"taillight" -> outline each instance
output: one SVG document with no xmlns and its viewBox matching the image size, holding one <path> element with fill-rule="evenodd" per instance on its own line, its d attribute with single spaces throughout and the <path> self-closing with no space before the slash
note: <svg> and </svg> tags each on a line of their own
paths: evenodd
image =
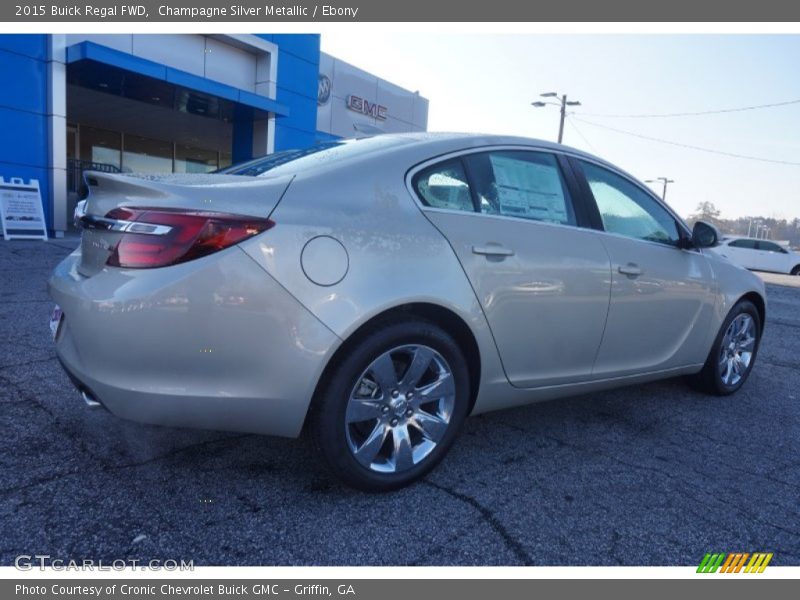
<svg viewBox="0 0 800 600">
<path fill-rule="evenodd" d="M 113 229 L 122 232 L 119 240 L 107 260 L 107 265 L 126 268 L 153 268 L 177 264 L 205 256 L 231 246 L 271 228 L 275 223 L 268 219 L 203 211 L 159 208 L 126 208 L 111 210 L 105 218 L 123 224 Z"/>
</svg>

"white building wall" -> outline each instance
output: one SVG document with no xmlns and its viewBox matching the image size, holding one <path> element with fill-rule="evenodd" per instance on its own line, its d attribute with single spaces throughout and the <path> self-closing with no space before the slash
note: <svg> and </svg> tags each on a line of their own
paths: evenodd
<svg viewBox="0 0 800 600">
<path fill-rule="evenodd" d="M 388 133 L 415 131 L 423 131 L 427 130 L 428 100 L 416 92 L 412 92 L 325 53 L 321 53 L 320 62 L 320 88 L 321 94 L 318 102 L 317 127 L 319 131 L 342 137 L 352 137 L 357 131 L 357 127 L 364 126 Z M 348 101 L 349 96 L 356 96 L 378 110 L 360 112 L 352 108 Z M 326 98 L 322 91 L 330 81 L 330 92 Z"/>
</svg>

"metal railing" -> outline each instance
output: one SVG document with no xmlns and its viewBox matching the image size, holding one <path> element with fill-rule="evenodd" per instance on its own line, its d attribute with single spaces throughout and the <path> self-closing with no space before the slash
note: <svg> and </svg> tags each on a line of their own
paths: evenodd
<svg viewBox="0 0 800 600">
<path fill-rule="evenodd" d="M 85 197 L 87 191 L 83 175 L 85 171 L 96 171 L 108 173 L 119 173 L 120 169 L 114 165 L 83 160 L 75 159 L 67 159 L 67 185 L 68 193 L 76 193 L 81 198 Z"/>
</svg>

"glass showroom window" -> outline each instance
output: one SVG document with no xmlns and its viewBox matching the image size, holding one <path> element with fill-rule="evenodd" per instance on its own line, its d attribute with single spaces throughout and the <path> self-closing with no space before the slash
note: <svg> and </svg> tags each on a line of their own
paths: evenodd
<svg viewBox="0 0 800 600">
<path fill-rule="evenodd" d="M 218 169 L 218 156 L 217 151 L 189 147 L 181 144 L 176 144 L 175 149 L 175 164 L 174 168 L 176 173 L 207 173 Z"/>
<path fill-rule="evenodd" d="M 125 134 L 123 160 L 123 171 L 128 172 L 163 173 L 173 173 L 173 143 L 133 135 Z"/>
<path fill-rule="evenodd" d="M 85 126 L 80 126 L 79 135 L 79 143 L 80 147 L 79 156 L 81 160 L 111 165 L 120 169 L 121 139 L 121 134 L 117 132 Z"/>
</svg>

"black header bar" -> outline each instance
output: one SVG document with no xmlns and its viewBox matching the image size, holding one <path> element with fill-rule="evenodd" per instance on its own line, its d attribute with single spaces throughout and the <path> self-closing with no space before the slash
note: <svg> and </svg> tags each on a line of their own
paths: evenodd
<svg viewBox="0 0 800 600">
<path fill-rule="evenodd" d="M 800 3 L 783 0 L 762 0 L 755 2 L 740 0 L 671 0 L 667 2 L 648 2 L 640 0 L 571 0 L 567 2 L 550 1 L 493 0 L 485 2 L 469 2 L 462 0 L 336 0 L 325 2 L 298 0 L 292 3 L 272 3 L 261 0 L 236 0 L 229 2 L 218 0 L 132 0 L 128 2 L 101 0 L 82 2 L 67 0 L 23 2 L 0 2 L 0 22 L 228 22 L 257 23 L 304 22 L 313 23 L 342 22 L 775 22 L 800 21 Z"/>
</svg>

